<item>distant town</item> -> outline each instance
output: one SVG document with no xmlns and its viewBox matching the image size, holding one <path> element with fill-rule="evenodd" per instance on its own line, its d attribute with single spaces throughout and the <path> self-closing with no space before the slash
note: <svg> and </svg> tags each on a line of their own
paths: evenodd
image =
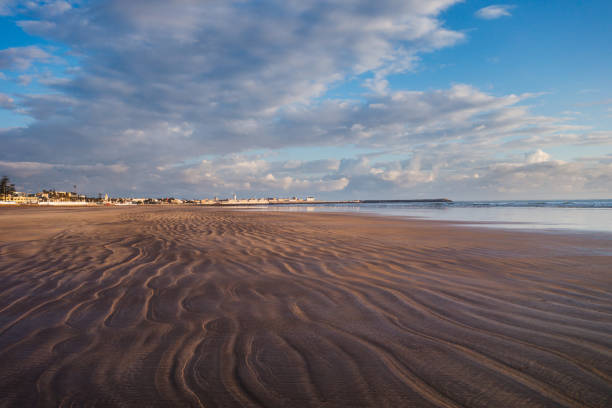
<svg viewBox="0 0 612 408">
<path fill-rule="evenodd" d="M 183 204 L 216 206 L 227 205 L 259 205 L 282 204 L 311 203 L 317 202 L 314 196 L 300 198 L 296 197 L 280 198 L 276 197 L 260 198 L 239 198 L 235 195 L 230 198 L 205 198 L 197 200 L 184 200 L 172 197 L 155 198 L 147 197 L 110 197 L 106 194 L 93 197 L 83 194 L 79 194 L 75 191 L 60 191 L 53 189 L 45 189 L 37 193 L 27 193 L 16 191 L 15 187 L 7 177 L 3 177 L 0 186 L 0 205 L 39 205 L 58 206 L 101 205 L 154 205 Z"/>
<path fill-rule="evenodd" d="M 149 197 L 111 197 L 107 194 L 92 197 L 72 191 L 60 191 L 53 189 L 46 190 L 36 193 L 27 193 L 16 191 L 14 185 L 9 182 L 8 178 L 3 178 L 0 187 L 0 205 L 46 205 L 50 206 L 107 205 L 153 205 L 184 204 L 217 206 L 226 205 L 264 205 L 275 204 L 312 203 L 317 201 L 311 196 L 300 198 L 296 197 L 284 198 L 271 197 L 265 198 L 237 198 L 235 194 L 232 198 L 205 198 L 197 200 L 184 200 L 172 197 L 153 198 Z"/>
<path fill-rule="evenodd" d="M 19 192 L 6 176 L 0 180 L 0 205 L 28 205 L 51 206 L 99 206 L 146 205 L 177 205 L 228 206 L 273 205 L 302 204 L 377 203 L 404 202 L 452 202 L 447 198 L 435 199 L 405 200 L 359 200 L 325 201 L 316 200 L 314 196 L 296 197 L 238 198 L 235 193 L 231 198 L 221 198 L 217 197 L 189 200 L 184 200 L 172 197 L 153 198 L 149 197 L 111 197 L 106 194 L 93 197 L 77 193 L 74 185 L 74 191 L 60 191 L 53 189 L 45 189 L 37 193 L 31 193 Z"/>
</svg>

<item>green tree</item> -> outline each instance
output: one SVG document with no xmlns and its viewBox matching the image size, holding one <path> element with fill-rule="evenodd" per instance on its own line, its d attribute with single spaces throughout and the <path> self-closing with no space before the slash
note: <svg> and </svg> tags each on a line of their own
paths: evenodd
<svg viewBox="0 0 612 408">
<path fill-rule="evenodd" d="M 9 179 L 7 176 L 3 176 L 1 180 L 0 181 L 0 193 L 5 201 L 7 200 L 7 196 L 15 192 L 15 188 L 14 184 L 11 184 Z"/>
</svg>

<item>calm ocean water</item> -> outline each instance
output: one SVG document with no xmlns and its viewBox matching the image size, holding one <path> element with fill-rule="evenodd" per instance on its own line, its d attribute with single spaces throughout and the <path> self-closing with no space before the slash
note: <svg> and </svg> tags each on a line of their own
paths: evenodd
<svg viewBox="0 0 612 408">
<path fill-rule="evenodd" d="M 476 225 L 501 228 L 589 231 L 612 232 L 612 199 L 608 200 L 556 200 L 552 201 L 530 200 L 506 201 L 460 201 L 449 203 L 381 203 L 337 204 L 270 206 L 261 209 L 279 211 L 329 211 L 352 212 L 383 215 L 416 217 L 436 220 L 455 221 Z"/>
</svg>

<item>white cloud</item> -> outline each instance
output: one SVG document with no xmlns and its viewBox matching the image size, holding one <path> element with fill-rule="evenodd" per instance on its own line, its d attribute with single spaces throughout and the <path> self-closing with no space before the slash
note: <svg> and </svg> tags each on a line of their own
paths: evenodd
<svg viewBox="0 0 612 408">
<path fill-rule="evenodd" d="M 513 5 L 492 5 L 480 9 L 476 12 L 476 16 L 482 19 L 492 20 L 507 16 L 511 16 L 511 10 L 516 7 Z"/>
<path fill-rule="evenodd" d="M 542 161 L 544 162 L 522 164 L 518 163 L 499 163 L 484 169 L 484 176 L 479 177 L 474 186 L 490 193 L 496 193 L 512 197 L 519 197 L 528 198 L 539 197 L 550 198 L 559 197 L 563 198 L 580 196 L 587 198 L 594 195 L 603 196 L 612 189 L 612 165 L 608 164 L 589 165 L 584 163 L 571 162 L 567 163 L 558 161 Z"/>
<path fill-rule="evenodd" d="M 550 161 L 551 156 L 547 153 L 541 150 L 542 149 L 537 149 L 536 151 L 528 154 L 526 154 L 526 162 L 530 164 L 539 163 Z"/>
<path fill-rule="evenodd" d="M 214 191 L 224 192 L 249 190 L 264 195 L 275 193 L 300 193 L 313 194 L 317 192 L 329 192 L 343 190 L 349 183 L 349 178 L 330 174 L 335 172 L 329 166 L 320 170 L 326 174 L 325 179 L 312 174 L 308 176 L 304 171 L 312 163 L 291 161 L 269 162 L 256 156 L 230 155 L 212 160 L 204 160 L 196 165 L 182 165 L 162 169 L 173 174 L 177 174 L 180 181 L 189 185 Z M 313 166 L 319 166 L 321 161 L 313 162 Z"/>
<path fill-rule="evenodd" d="M 48 1 L 44 2 L 32 7 L 32 11 L 38 12 L 47 17 L 56 16 L 64 13 L 68 11 L 72 8 L 71 4 L 66 1 L 62 0 L 57 0 L 53 1 Z"/>
</svg>

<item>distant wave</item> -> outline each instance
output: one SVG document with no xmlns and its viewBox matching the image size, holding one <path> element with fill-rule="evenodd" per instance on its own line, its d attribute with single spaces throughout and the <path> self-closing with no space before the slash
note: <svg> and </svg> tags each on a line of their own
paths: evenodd
<svg viewBox="0 0 612 408">
<path fill-rule="evenodd" d="M 464 201 L 442 202 L 405 202 L 383 203 L 359 203 L 337 204 L 323 204 L 323 206 L 336 207 L 352 207 L 375 208 L 472 208 L 477 208 L 482 207 L 486 208 L 499 207 L 527 208 L 530 207 L 571 208 L 612 208 L 612 199 L 604 200 L 519 200 L 497 201 Z"/>
<path fill-rule="evenodd" d="M 515 201 L 461 201 L 449 203 L 447 205 L 455 207 L 477 207 L 481 206 L 488 207 L 544 207 L 567 208 L 612 208 L 612 200 L 550 200 L 546 201 L 536 200 L 517 200 Z"/>
</svg>

